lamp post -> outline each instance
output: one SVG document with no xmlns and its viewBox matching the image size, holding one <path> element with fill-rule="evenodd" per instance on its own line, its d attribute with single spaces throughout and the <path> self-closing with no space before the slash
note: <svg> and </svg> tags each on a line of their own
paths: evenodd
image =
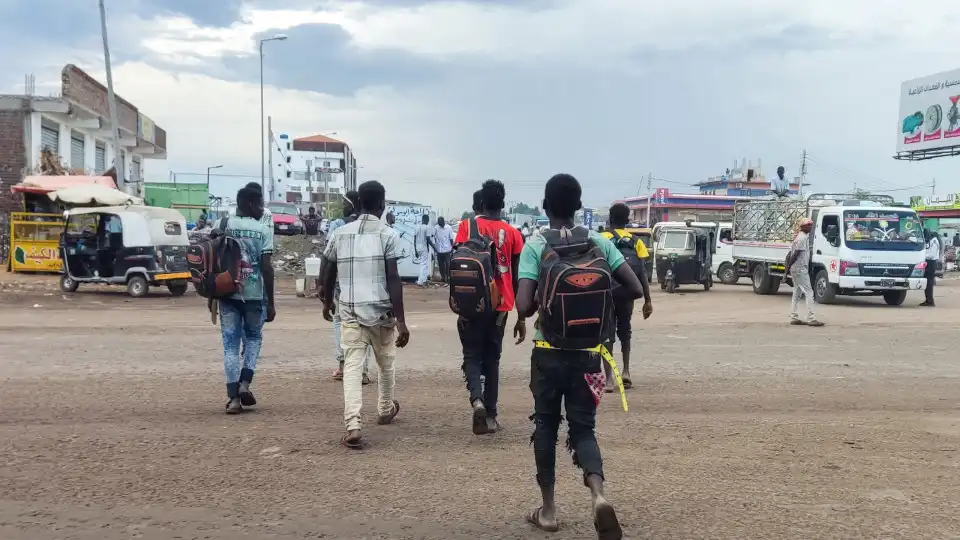
<svg viewBox="0 0 960 540">
<path fill-rule="evenodd" d="M 206 184 L 206 188 L 209 196 L 210 180 L 210 171 L 214 169 L 218 169 L 223 167 L 223 165 L 215 165 L 217 166 L 213 166 L 207 167 Z"/>
<path fill-rule="evenodd" d="M 322 172 L 324 184 L 324 199 L 325 215 L 329 215 L 329 174 L 327 164 L 327 141 L 323 140 L 323 167 L 324 171 Z M 334 131 L 329 133 L 323 134 L 324 137 L 335 135 L 339 132 Z"/>
<path fill-rule="evenodd" d="M 259 40 L 260 74 L 260 109 L 261 131 L 260 147 L 261 151 L 261 187 L 265 194 L 266 192 L 265 180 L 266 176 L 265 167 L 266 169 L 264 148 L 265 142 L 264 109 L 264 87 L 263 62 L 264 58 L 263 49 L 264 43 L 272 41 L 279 41 L 286 40 L 287 36 L 283 34 L 278 34 L 272 37 Z"/>
<path fill-rule="evenodd" d="M 108 95 L 108 105 L 113 141 L 115 150 L 114 159 L 117 187 L 129 194 L 131 189 L 126 185 L 126 173 L 123 161 L 123 153 L 121 145 L 116 99 L 114 91 L 106 22 L 106 18 L 104 0 L 98 0 L 104 56 Z M 133 190 L 136 194 L 136 185 Z"/>
</svg>

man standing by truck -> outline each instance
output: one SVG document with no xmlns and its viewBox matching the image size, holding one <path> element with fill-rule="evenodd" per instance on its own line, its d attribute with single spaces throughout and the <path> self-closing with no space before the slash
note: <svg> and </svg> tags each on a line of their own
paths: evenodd
<svg viewBox="0 0 960 540">
<path fill-rule="evenodd" d="M 925 255 L 925 260 L 926 264 L 925 271 L 926 282 L 925 297 L 925 301 L 919 305 L 925 307 L 935 307 L 934 297 L 933 293 L 936 277 L 936 271 L 938 263 L 940 259 L 941 244 L 938 234 L 927 229 L 924 233 L 926 238 Z"/>
<path fill-rule="evenodd" d="M 793 281 L 793 292 L 790 317 L 792 325 L 825 326 L 816 317 L 814 311 L 814 300 L 809 271 L 810 259 L 809 234 L 813 226 L 812 220 L 808 218 L 803 218 L 799 225 L 800 230 L 795 237 L 788 257 L 787 270 Z M 807 313 L 806 319 L 801 319 L 798 312 L 799 302 L 802 295 L 806 303 Z"/>
</svg>

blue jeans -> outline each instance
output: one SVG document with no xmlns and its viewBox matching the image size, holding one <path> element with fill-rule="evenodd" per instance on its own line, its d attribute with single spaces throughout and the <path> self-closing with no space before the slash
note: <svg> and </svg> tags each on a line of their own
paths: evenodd
<svg viewBox="0 0 960 540">
<path fill-rule="evenodd" d="M 228 299 L 220 301 L 219 310 L 223 344 L 224 348 L 224 366 L 228 390 L 230 385 L 242 382 L 251 382 L 262 345 L 262 331 L 265 315 L 265 305 L 261 302 Z M 243 348 L 241 355 L 241 343 Z"/>
</svg>

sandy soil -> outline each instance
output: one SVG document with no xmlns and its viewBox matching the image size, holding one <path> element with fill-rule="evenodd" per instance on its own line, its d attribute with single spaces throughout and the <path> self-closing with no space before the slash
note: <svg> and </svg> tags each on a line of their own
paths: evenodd
<svg viewBox="0 0 960 540">
<path fill-rule="evenodd" d="M 551 536 L 530 530 L 522 516 L 538 502 L 529 437 L 528 344 L 505 346 L 501 411 L 506 431 L 490 438 L 473 437 L 459 367 L 459 342 L 441 290 L 407 289 L 411 345 L 399 355 L 398 395 L 404 406 L 395 426 L 374 426 L 373 387 L 365 391 L 368 450 L 353 453 L 337 445 L 342 429 L 342 393 L 333 380 L 332 333 L 315 300 L 282 298 L 277 322 L 269 325 L 255 388 L 261 404 L 255 413 L 225 417 L 220 339 L 197 297 L 128 299 L 121 291 L 56 294 L 39 279 L 35 289 L 6 288 L 0 297 L 0 538 L 7 540 L 221 539 L 256 538 L 474 539 L 593 538 L 588 497 L 577 471 L 557 447 L 561 532 Z M 876 299 L 856 299 L 820 309 L 826 329 L 787 327 L 788 289 L 777 297 L 759 297 L 745 285 L 671 295 L 655 291 L 655 317 L 637 325 L 634 343 L 642 347 L 626 414 L 609 395 L 601 405 L 598 432 L 608 477 L 608 495 L 619 511 L 629 538 L 819 539 L 824 538 L 960 538 L 960 385 L 955 330 L 960 319 L 960 284 L 948 282 L 938 290 L 940 306 L 933 311 L 914 307 L 922 298 L 913 292 L 903 308 L 888 308 Z"/>
</svg>

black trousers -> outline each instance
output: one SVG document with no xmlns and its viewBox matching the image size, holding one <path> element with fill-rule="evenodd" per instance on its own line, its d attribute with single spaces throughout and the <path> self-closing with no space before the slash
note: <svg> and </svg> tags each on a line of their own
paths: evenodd
<svg viewBox="0 0 960 540">
<path fill-rule="evenodd" d="M 530 386 L 534 399 L 534 413 L 532 417 L 535 427 L 532 437 L 536 464 L 538 484 L 543 487 L 553 486 L 556 481 L 556 445 L 560 424 L 562 420 L 561 403 L 565 404 L 568 427 L 567 448 L 572 454 L 574 465 L 582 469 L 585 478 L 593 473 L 603 478 L 602 458 L 595 434 L 596 414 L 599 396 L 602 391 L 602 360 L 598 354 L 582 351 L 536 348 L 532 352 Z M 590 379 L 601 384 L 592 387 Z"/>
<path fill-rule="evenodd" d="M 476 399 L 482 400 L 490 418 L 496 418 L 499 387 L 499 370 L 502 347 L 507 316 L 507 312 L 496 312 L 485 316 L 469 319 L 460 316 L 457 325 L 463 350 L 463 362 L 462 367 L 471 404 Z M 481 383 L 481 374 L 484 378 L 484 383 Z"/>
<path fill-rule="evenodd" d="M 448 282 L 450 275 L 450 260 L 453 252 L 439 253 L 438 251 L 437 255 L 438 267 L 442 283 L 443 282 Z"/>
<path fill-rule="evenodd" d="M 623 343 L 629 344 L 632 336 L 632 319 L 635 303 L 634 299 L 625 294 L 621 295 L 615 293 L 613 297 L 614 301 L 614 310 L 616 325 L 616 337 Z"/>
<path fill-rule="evenodd" d="M 934 298 L 933 293 L 935 284 L 938 261 L 934 260 L 927 260 L 924 275 L 927 280 L 925 292 L 925 299 L 926 303 L 934 304 Z"/>
</svg>

